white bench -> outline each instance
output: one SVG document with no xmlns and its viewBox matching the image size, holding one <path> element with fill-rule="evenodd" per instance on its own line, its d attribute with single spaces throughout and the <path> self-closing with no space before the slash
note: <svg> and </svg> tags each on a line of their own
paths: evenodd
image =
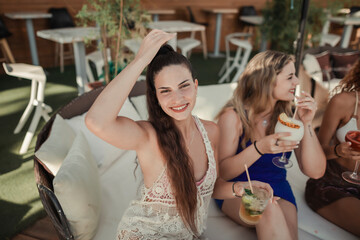
<svg viewBox="0 0 360 240">
<path fill-rule="evenodd" d="M 140 168 L 136 168 L 136 155 L 134 151 L 126 151 L 118 149 L 98 139 L 87 130 L 84 123 L 84 114 L 62 121 L 60 119 L 55 119 L 50 136 L 43 145 L 54 137 L 51 133 L 57 130 L 56 127 L 71 128 L 76 133 L 82 131 L 90 146 L 90 150 L 82 150 L 93 155 L 98 166 L 101 196 L 99 203 L 99 216 L 96 229 L 92 229 L 94 235 L 93 239 L 98 240 L 114 239 L 116 235 L 116 229 L 123 213 L 131 200 L 135 198 L 137 191 L 142 179 Z M 304 198 L 305 185 L 307 178 L 300 171 L 296 163 L 288 170 L 288 179 L 293 189 L 298 205 L 299 231 L 299 239 L 324 239 L 328 240 L 349 239 L 357 239 L 356 237 L 329 222 L 311 210 L 306 204 Z M 213 200 L 210 205 L 207 226 L 205 233 L 205 237 L 216 240 L 249 239 L 256 239 L 256 234 L 254 230 L 240 226 L 235 223 L 224 215 L 217 207 Z M 201 118 L 211 120 L 232 95 L 232 91 L 236 87 L 236 83 L 204 86 L 199 86 L 196 106 L 193 113 Z M 145 96 L 138 96 L 130 99 L 134 105 L 127 101 L 120 113 L 130 117 L 136 120 L 146 117 L 146 109 L 144 106 Z M 44 148 L 37 151 L 37 158 L 44 162 L 48 159 L 42 159 L 40 152 L 46 150 L 45 146 Z M 59 139 L 60 136 L 54 136 L 58 143 L 65 141 L 68 142 L 72 139 Z M 72 209 L 63 209 L 69 221 L 67 212 Z M 75 230 L 71 227 L 71 221 L 70 220 L 70 228 L 76 236 Z M 68 201 L 74 201 L 75 196 Z M 68 134 L 62 138 L 69 138 Z M 292 162 L 297 163 L 294 158 Z M 139 112 L 135 111 L 135 106 Z"/>
</svg>

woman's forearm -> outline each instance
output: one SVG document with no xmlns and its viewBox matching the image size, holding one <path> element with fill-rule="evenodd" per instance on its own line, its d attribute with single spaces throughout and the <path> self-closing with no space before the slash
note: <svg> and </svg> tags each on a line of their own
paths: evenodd
<svg viewBox="0 0 360 240">
<path fill-rule="evenodd" d="M 220 164 L 220 174 L 223 179 L 228 180 L 232 179 L 243 173 L 245 170 L 244 165 L 245 163 L 249 167 L 261 156 L 256 150 L 254 146 L 254 144 L 252 144 L 244 150 L 240 152 L 240 153 L 230 157 L 223 159 Z"/>
<path fill-rule="evenodd" d="M 91 122 L 96 124 L 97 126 L 106 125 L 111 121 L 115 121 L 118 114 L 125 101 L 133 87 L 138 78 L 146 65 L 141 59 L 135 59 L 111 81 L 108 85 L 97 98 L 86 116 L 87 120 L 91 119 Z"/>
<path fill-rule="evenodd" d="M 299 166 L 303 173 L 308 176 L 312 178 L 318 178 L 322 177 L 325 171 L 326 165 L 326 159 L 325 155 L 316 135 L 311 123 L 306 123 L 308 124 L 304 124 L 304 136 L 300 143 L 299 148 L 295 150 L 296 157 L 298 158 Z"/>
</svg>

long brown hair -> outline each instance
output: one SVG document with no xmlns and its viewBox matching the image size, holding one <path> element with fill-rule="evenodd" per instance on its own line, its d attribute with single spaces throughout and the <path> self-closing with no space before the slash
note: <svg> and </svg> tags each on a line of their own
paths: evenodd
<svg viewBox="0 0 360 240">
<path fill-rule="evenodd" d="M 339 84 L 334 90 L 335 93 L 344 92 L 359 91 L 360 89 L 360 58 L 359 58 L 352 67 L 342 80 L 341 80 Z"/>
<path fill-rule="evenodd" d="M 254 116 L 263 112 L 270 108 L 270 104 L 273 97 L 273 91 L 276 81 L 277 76 L 287 64 L 294 61 L 293 57 L 281 52 L 273 51 L 268 50 L 257 54 L 250 60 L 240 78 L 237 87 L 234 91 L 233 96 L 225 106 L 223 107 L 218 116 L 224 112 L 226 108 L 231 107 L 236 111 L 243 125 L 244 135 L 241 142 L 242 147 L 245 148 L 246 142 L 253 138 L 253 134 L 255 129 Z M 273 134 L 277 119 L 279 114 L 283 112 L 287 114 L 291 114 L 291 103 L 287 101 L 277 101 L 271 115 L 269 124 L 266 130 L 266 135 Z"/>
<path fill-rule="evenodd" d="M 192 75 L 193 80 L 195 79 L 191 65 L 187 59 L 182 55 L 176 52 L 168 45 L 162 46 L 157 54 L 149 65 L 147 71 L 146 79 L 147 85 L 147 106 L 149 114 L 149 120 L 156 131 L 160 148 L 167 162 L 167 172 L 170 179 L 178 211 L 183 220 L 186 227 L 196 236 L 198 235 L 195 220 L 195 216 L 197 205 L 197 191 L 196 182 L 193 171 L 193 167 L 186 149 L 186 145 L 183 137 L 179 129 L 174 123 L 173 119 L 164 112 L 159 104 L 156 94 L 155 84 L 154 83 L 155 77 L 164 67 L 172 65 L 182 65 L 189 69 Z"/>
</svg>

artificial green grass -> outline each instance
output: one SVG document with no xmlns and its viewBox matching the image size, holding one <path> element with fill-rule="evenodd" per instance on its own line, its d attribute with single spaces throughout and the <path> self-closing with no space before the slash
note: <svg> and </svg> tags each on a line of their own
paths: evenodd
<svg viewBox="0 0 360 240">
<path fill-rule="evenodd" d="M 32 114 L 19 134 L 12 134 L 29 100 L 31 84 L 30 80 L 21 80 L 4 74 L 0 76 L 0 124 L 1 128 L 0 147 L 0 211 L 1 215 L 0 226 L 0 239 L 7 239 L 27 227 L 41 217 L 45 215 L 35 183 L 33 168 L 33 157 L 35 144 L 37 135 L 46 121 L 42 119 L 39 124 L 26 154 L 20 155 L 18 153 L 24 137 L 32 119 Z M 59 68 L 55 68 L 47 69 L 47 82 L 45 92 L 45 103 L 52 107 L 53 111 L 51 115 L 58 109 L 77 96 L 77 90 L 75 82 L 75 71 L 74 66 L 67 66 L 63 74 L 59 73 Z"/>
<path fill-rule="evenodd" d="M 0 239 L 7 239 L 27 227 L 42 216 L 45 216 L 45 212 L 42 206 L 35 183 L 33 168 L 33 157 L 35 144 L 37 135 L 43 126 L 45 122 L 41 120 L 33 139 L 27 152 L 23 155 L 18 154 L 23 139 L 31 121 L 32 114 L 20 133 L 15 135 L 13 132 L 29 100 L 31 83 L 27 80 L 23 80 L 5 75 L 0 75 L 0 124 L 1 128 L 0 149 Z M 66 66 L 64 73 L 60 73 L 58 68 L 50 68 L 45 70 L 48 72 L 45 94 L 45 103 L 53 108 L 51 115 L 78 95 L 75 80 L 75 70 L 74 66 Z M 194 69 L 200 85 L 216 84 L 219 78 L 217 74 L 224 62 L 225 58 L 209 58 L 205 61 L 201 53 L 193 53 L 190 59 Z"/>
</svg>

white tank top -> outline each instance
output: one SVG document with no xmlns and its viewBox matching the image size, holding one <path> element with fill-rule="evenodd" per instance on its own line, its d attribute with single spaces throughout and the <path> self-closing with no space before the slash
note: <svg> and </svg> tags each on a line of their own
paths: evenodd
<svg viewBox="0 0 360 240">
<path fill-rule="evenodd" d="M 193 239 L 194 235 L 185 225 L 177 210 L 175 200 L 165 166 L 164 169 L 158 178 L 150 188 L 146 188 L 144 184 L 141 187 L 141 195 L 138 200 L 132 201 L 123 216 L 118 226 L 117 235 L 116 240 L 131 239 L 145 239 L 149 240 L 162 239 Z M 198 233 L 202 234 L 206 227 L 206 222 L 209 204 L 217 176 L 215 159 L 213 150 L 205 129 L 199 118 L 194 116 L 195 122 L 202 136 L 206 150 L 208 161 L 208 168 L 204 177 L 197 184 L 197 209 L 195 215 L 195 221 Z"/>
<path fill-rule="evenodd" d="M 357 117 L 358 99 L 358 93 L 359 92 L 355 91 L 356 97 L 356 102 L 354 111 L 353 115 L 349 121 L 343 126 L 336 130 L 336 136 L 340 143 L 341 142 L 345 142 L 345 136 L 348 131 L 358 130 L 357 123 Z"/>
</svg>

